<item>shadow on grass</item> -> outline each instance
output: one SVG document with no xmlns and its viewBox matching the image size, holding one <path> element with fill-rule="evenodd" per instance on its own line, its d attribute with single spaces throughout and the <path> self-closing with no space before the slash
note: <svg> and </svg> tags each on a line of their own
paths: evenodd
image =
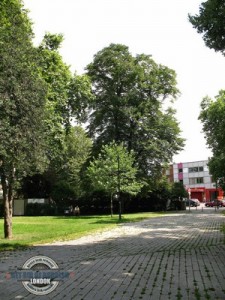
<svg viewBox="0 0 225 300">
<path fill-rule="evenodd" d="M 119 217 L 113 216 L 114 217 L 109 216 L 108 215 L 108 219 L 106 219 L 107 216 L 78 216 L 80 217 L 74 216 L 67 216 L 63 217 L 57 217 L 55 218 L 65 220 L 65 219 L 72 220 L 70 219 L 84 220 L 88 220 L 93 221 L 92 224 L 118 224 L 128 222 L 135 222 L 140 221 L 145 218 L 139 218 L 131 219 L 122 217 L 121 221 L 120 219 L 119 221 Z M 98 220 L 95 219 L 99 218 L 98 219 Z M 102 217 L 102 219 L 100 218 Z"/>
<path fill-rule="evenodd" d="M 147 219 L 147 217 L 143 217 L 131 218 L 122 217 L 121 220 L 118 218 L 116 220 L 115 216 L 114 218 L 106 220 L 98 220 L 95 222 L 93 223 L 100 224 L 119 224 L 135 222 L 139 222 L 143 220 Z"/>
<path fill-rule="evenodd" d="M 111 218 L 111 216 L 109 215 L 92 215 L 88 216 L 90 215 L 82 216 L 76 216 L 70 215 L 72 216 L 54 216 L 55 219 L 63 219 L 61 220 L 70 219 L 84 219 L 82 220 L 89 219 L 94 219 L 103 217 L 101 218 L 107 218 L 105 217 Z M 114 215 L 113 217 L 115 217 Z"/>
<path fill-rule="evenodd" d="M 10 242 L 8 243 L 1 243 L 0 246 L 0 251 L 8 251 L 23 250 L 28 248 L 31 247 L 29 244 L 25 244 L 17 243 Z"/>
<path fill-rule="evenodd" d="M 104 215 L 99 215 L 101 216 L 67 216 L 55 217 L 58 219 L 64 219 L 72 220 L 70 219 L 85 220 L 93 220 L 92 224 L 119 224 L 124 223 L 139 222 L 152 217 L 144 216 L 131 217 L 124 215 L 123 214 L 120 220 L 119 217 L 120 216 L 113 215 L 113 217 Z M 159 212 L 156 216 L 151 216 L 154 217 L 158 217 L 160 216 Z M 163 215 L 163 214 L 164 213 L 160 214 Z M 105 218 L 109 217 L 108 218 L 108 219 Z M 98 220 L 95 219 L 98 218 Z M 101 218 L 102 216 L 102 220 Z"/>
</svg>

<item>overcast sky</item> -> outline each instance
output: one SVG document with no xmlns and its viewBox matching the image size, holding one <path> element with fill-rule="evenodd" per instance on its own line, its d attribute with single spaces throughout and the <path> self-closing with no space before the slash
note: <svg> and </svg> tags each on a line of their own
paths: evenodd
<svg viewBox="0 0 225 300">
<path fill-rule="evenodd" d="M 175 70 L 177 74 L 177 80 L 181 95 L 174 105 L 177 110 L 177 116 L 183 136 L 186 140 L 186 145 L 183 151 L 174 157 L 173 162 L 185 162 L 208 159 L 210 152 L 206 145 L 201 124 L 198 118 L 200 111 L 200 101 L 207 95 L 211 97 L 216 96 L 219 90 L 225 88 L 225 58 L 221 54 L 209 49 L 205 46 L 201 36 L 192 27 L 188 20 L 188 13 L 196 14 L 202 1 L 196 0 L 24 0 L 25 7 L 31 11 L 29 15 L 33 23 L 33 27 L 35 35 L 35 43 L 39 43 L 46 32 L 64 34 L 64 40 L 61 52 L 65 63 L 71 66 L 72 72 L 83 73 L 85 68 L 93 59 L 93 55 L 111 43 L 120 43 L 128 46 L 133 55 L 142 53 L 150 54 L 157 63 L 163 64 Z"/>
</svg>

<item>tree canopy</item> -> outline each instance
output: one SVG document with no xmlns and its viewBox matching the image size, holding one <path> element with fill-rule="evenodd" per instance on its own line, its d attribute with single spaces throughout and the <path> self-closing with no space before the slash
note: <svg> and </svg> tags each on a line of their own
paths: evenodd
<svg viewBox="0 0 225 300">
<path fill-rule="evenodd" d="M 22 8 L 21 0 L 11 0 L 7 1 L 3 0 L 0 5 L 0 71 L 0 137 L 1 141 L 0 148 L 0 170 L 1 182 L 3 190 L 4 205 L 5 209 L 4 214 L 5 218 L 4 221 L 5 237 L 12 238 L 12 203 L 15 179 L 25 175 L 32 169 L 42 169 L 46 164 L 43 136 L 43 121 L 45 117 L 44 111 L 46 96 L 46 88 L 45 83 L 40 74 L 38 66 L 38 57 L 36 49 L 32 46 L 32 32 L 31 25 L 26 12 Z"/>
<path fill-rule="evenodd" d="M 61 152 L 63 147 L 65 136 L 69 131 L 74 120 L 81 123 L 85 118 L 86 98 L 91 99 L 92 97 L 90 81 L 85 75 L 72 75 L 68 65 L 64 63 L 63 59 L 59 52 L 59 49 L 63 40 L 63 36 L 60 34 L 54 34 L 46 33 L 41 44 L 38 48 L 40 71 L 41 69 L 41 75 L 45 82 L 47 87 L 47 99 L 45 109 L 46 113 L 45 130 L 48 137 L 48 156 L 50 160 L 55 158 L 60 159 Z"/>
<path fill-rule="evenodd" d="M 224 56 L 225 52 L 225 30 L 224 26 L 225 8 L 225 2 L 222 0 L 208 0 L 200 4 L 199 14 L 193 16 L 189 15 L 189 19 L 193 26 L 197 31 L 203 35 L 203 39 L 207 47 L 215 50 L 216 51 L 220 51 Z"/>
<path fill-rule="evenodd" d="M 175 100 L 179 92 L 176 86 L 176 75 L 174 71 L 165 66 L 156 63 L 150 55 L 143 54 L 132 56 L 127 46 L 119 44 L 111 44 L 96 54 L 92 63 L 87 66 L 87 73 L 91 78 L 93 93 L 95 97 L 89 105 L 90 114 L 88 119 L 89 125 L 89 133 L 94 141 L 94 149 L 98 153 L 102 145 L 108 144 L 114 140 L 118 143 L 123 142 L 129 151 L 134 151 L 136 161 L 138 162 L 139 172 L 143 176 L 153 175 L 154 173 L 159 171 L 163 164 L 171 161 L 174 154 L 181 150 L 184 142 L 180 135 L 180 130 L 177 122 L 175 118 L 175 111 L 168 107 L 164 103 Z"/>
<path fill-rule="evenodd" d="M 208 147 L 211 149 L 213 154 L 208 163 L 210 172 L 213 176 L 213 179 L 225 190 L 225 170 L 224 166 L 225 160 L 225 138 L 224 129 L 225 123 L 224 119 L 225 111 L 225 91 L 222 89 L 214 99 L 207 97 L 204 98 L 201 103 L 201 110 L 199 118 L 203 125 L 203 129 Z M 189 20 L 197 31 L 202 34 L 206 45 L 210 48 L 220 52 L 224 55 L 225 53 L 225 29 L 224 25 L 225 9 L 225 2 L 222 0 L 207 0 L 200 5 L 199 14 L 194 16 L 189 15 Z"/>
<path fill-rule="evenodd" d="M 122 144 L 118 145 L 114 142 L 113 142 L 108 145 L 103 146 L 101 151 L 96 159 L 90 163 L 90 165 L 87 170 L 87 174 L 91 180 L 94 187 L 96 189 L 102 190 L 110 194 L 114 194 L 120 192 L 124 192 L 130 194 L 137 194 L 140 190 L 143 184 L 139 183 L 136 177 L 137 173 L 137 168 L 134 166 L 135 162 L 134 153 L 132 152 L 129 153 L 125 147 Z"/>
<path fill-rule="evenodd" d="M 225 125 L 225 121 L 224 117 L 225 113 L 225 91 L 221 90 L 214 100 L 208 97 L 204 98 L 201 103 L 201 112 L 199 118 L 203 125 L 203 130 L 207 143 L 207 144 L 212 151 L 213 156 L 209 161 L 209 166 L 210 172 L 213 176 L 215 181 L 220 180 L 221 186 L 225 188 L 224 182 L 225 174 L 224 161 L 225 163 L 225 130 L 224 132 Z"/>
<path fill-rule="evenodd" d="M 82 194 L 81 181 L 81 172 L 83 171 L 83 167 L 85 163 L 89 157 L 92 145 L 91 139 L 87 136 L 84 130 L 81 127 L 77 126 L 71 128 L 70 132 L 65 136 L 64 147 L 61 152 L 61 156 L 55 160 L 51 160 L 49 168 L 45 175 L 51 182 L 53 187 L 51 196 L 56 200 L 59 201 L 60 197 L 65 199 L 66 190 L 70 190 L 70 198 L 77 199 Z M 62 192 L 59 196 L 58 190 L 61 188 Z M 66 188 L 64 189 L 59 187 L 60 185 Z M 60 196 L 64 193 L 63 197 Z"/>
</svg>

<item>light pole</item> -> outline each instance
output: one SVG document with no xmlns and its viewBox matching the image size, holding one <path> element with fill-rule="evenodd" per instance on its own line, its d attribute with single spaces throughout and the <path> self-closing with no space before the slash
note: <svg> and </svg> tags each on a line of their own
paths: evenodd
<svg viewBox="0 0 225 300">
<path fill-rule="evenodd" d="M 113 194 L 111 191 L 111 198 L 110 203 L 111 217 L 113 216 Z"/>
<path fill-rule="evenodd" d="M 121 205 L 120 194 L 117 190 L 117 194 L 116 192 L 115 197 L 117 199 L 119 206 L 119 220 L 121 220 Z"/>
<path fill-rule="evenodd" d="M 189 187 L 188 192 L 189 199 L 188 197 L 189 201 L 189 213 L 190 211 L 190 205 L 191 193 L 191 189 Z"/>
<path fill-rule="evenodd" d="M 216 208 L 219 209 L 218 195 L 218 178 L 216 178 L 216 203 L 215 210 L 216 212 Z"/>
</svg>

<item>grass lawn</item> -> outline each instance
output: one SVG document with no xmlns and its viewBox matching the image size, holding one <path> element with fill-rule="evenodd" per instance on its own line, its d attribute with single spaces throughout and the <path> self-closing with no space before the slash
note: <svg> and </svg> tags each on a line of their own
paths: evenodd
<svg viewBox="0 0 225 300">
<path fill-rule="evenodd" d="M 225 224 L 222 225 L 222 230 L 224 233 L 225 235 Z M 222 213 L 225 217 L 225 211 L 224 211 Z M 224 241 L 224 243 L 225 243 L 225 242 Z"/>
<path fill-rule="evenodd" d="M 17 249 L 23 247 L 28 247 L 37 244 L 49 243 L 58 240 L 66 240 L 75 239 L 94 232 L 113 228 L 124 222 L 136 222 L 148 218 L 163 216 L 163 213 L 138 213 L 136 214 L 124 214 L 121 221 L 118 220 L 118 216 L 85 216 L 75 217 L 53 216 L 27 217 L 22 216 L 20 217 L 13 217 L 13 239 L 11 240 L 3 239 L 4 235 L 3 224 L 4 220 L 0 218 L 0 251 Z"/>
</svg>

